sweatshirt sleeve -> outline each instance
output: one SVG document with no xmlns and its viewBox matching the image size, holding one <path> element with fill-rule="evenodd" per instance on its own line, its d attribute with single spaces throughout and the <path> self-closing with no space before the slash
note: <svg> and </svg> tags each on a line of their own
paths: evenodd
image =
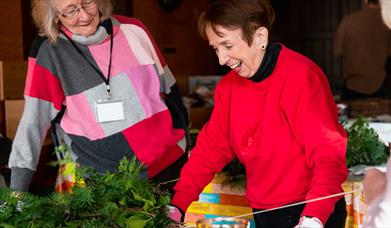
<svg viewBox="0 0 391 228">
<path fill-rule="evenodd" d="M 215 105 L 210 120 L 202 129 L 197 139 L 197 143 L 190 156 L 188 161 L 182 169 L 180 178 L 174 189 L 176 193 L 173 197 L 171 203 L 185 211 L 193 201 L 198 200 L 200 194 L 204 188 L 214 177 L 215 173 L 220 172 L 225 165 L 233 159 L 234 155 L 229 143 L 228 120 L 229 113 L 226 104 L 223 103 L 223 95 L 218 85 L 215 92 Z"/>
<path fill-rule="evenodd" d="M 346 153 L 347 139 L 345 131 L 338 121 L 338 117 L 336 107 L 326 78 L 319 68 L 309 69 L 306 76 L 307 81 L 299 88 L 294 89 L 301 92 L 291 97 L 290 102 L 296 105 L 291 105 L 287 111 L 287 115 L 291 123 L 294 134 L 298 141 L 303 146 L 307 164 L 314 171 L 309 190 L 306 196 L 306 200 L 322 197 L 342 192 L 341 184 L 346 180 L 348 174 L 346 164 Z M 308 203 L 303 210 L 302 215 L 313 216 L 319 218 L 324 225 L 329 216 L 334 211 L 335 202 L 342 197 L 336 197 L 334 198 Z"/>
<path fill-rule="evenodd" d="M 64 95 L 58 78 L 46 68 L 38 64 L 36 56 L 33 49 L 33 55 L 28 58 L 28 68 L 24 95 L 25 101 L 23 114 L 18 126 L 11 153 L 8 166 L 11 168 L 11 189 L 22 191 L 27 191 L 32 177 L 38 163 L 43 142 L 45 138 L 51 122 L 60 110 L 64 99 Z M 44 42 L 42 38 L 35 40 L 34 44 L 39 46 Z"/>
</svg>

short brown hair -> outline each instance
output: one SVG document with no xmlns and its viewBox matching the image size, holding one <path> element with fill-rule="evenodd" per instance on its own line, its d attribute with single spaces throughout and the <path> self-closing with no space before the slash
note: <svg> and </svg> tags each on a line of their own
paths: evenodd
<svg viewBox="0 0 391 228">
<path fill-rule="evenodd" d="M 40 35 L 46 36 L 50 42 L 56 42 L 59 32 L 59 22 L 57 9 L 56 9 L 54 4 L 55 0 L 32 0 L 32 16 L 35 24 L 39 31 Z M 96 0 L 98 5 L 101 17 L 100 19 L 101 21 L 105 20 L 111 16 L 112 10 L 112 4 L 111 0 Z"/>
<path fill-rule="evenodd" d="M 268 0 L 215 0 L 206 11 L 201 14 L 198 23 L 198 29 L 202 38 L 207 40 L 206 29 L 209 25 L 218 36 L 220 33 L 216 27 L 221 26 L 234 29 L 242 28 L 243 38 L 250 46 L 253 39 L 253 35 L 256 30 L 261 27 L 265 27 L 270 31 L 275 18 L 275 14 L 273 8 Z"/>
</svg>

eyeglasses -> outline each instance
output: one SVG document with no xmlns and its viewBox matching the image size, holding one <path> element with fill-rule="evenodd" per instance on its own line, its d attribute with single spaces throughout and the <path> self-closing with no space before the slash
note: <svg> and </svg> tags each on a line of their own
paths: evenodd
<svg viewBox="0 0 391 228">
<path fill-rule="evenodd" d="M 62 13 L 60 12 L 58 12 L 59 14 L 65 18 L 74 18 L 78 16 L 80 12 L 81 9 L 83 9 L 86 11 L 88 11 L 96 7 L 96 0 L 86 0 L 81 3 L 81 6 L 71 5 L 66 8 Z"/>
</svg>

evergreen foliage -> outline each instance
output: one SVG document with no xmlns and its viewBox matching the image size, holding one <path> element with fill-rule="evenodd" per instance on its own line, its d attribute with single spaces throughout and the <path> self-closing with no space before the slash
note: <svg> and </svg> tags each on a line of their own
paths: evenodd
<svg viewBox="0 0 391 228">
<path fill-rule="evenodd" d="M 152 185 L 148 180 L 144 180 L 140 178 L 140 173 L 142 166 L 137 163 L 135 159 L 131 161 L 122 158 L 119 164 L 118 172 L 101 175 L 91 169 L 76 169 L 76 181 L 75 185 L 72 189 L 72 193 L 53 193 L 48 196 L 38 196 L 27 193 L 17 193 L 13 192 L 9 189 L 0 189 L 0 227 L 8 228 L 15 227 L 80 227 L 87 228 L 92 227 L 96 228 L 103 227 L 130 227 L 134 228 L 153 227 L 166 227 L 170 224 L 171 220 L 166 216 L 165 207 L 170 201 L 168 193 L 161 190 L 156 186 Z"/>
</svg>

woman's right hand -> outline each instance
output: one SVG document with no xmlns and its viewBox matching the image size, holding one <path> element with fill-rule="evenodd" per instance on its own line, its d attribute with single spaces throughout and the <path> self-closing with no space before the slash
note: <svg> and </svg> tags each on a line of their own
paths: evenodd
<svg viewBox="0 0 391 228">
<path fill-rule="evenodd" d="M 179 224 L 182 222 L 183 222 L 183 218 L 184 216 L 182 212 L 178 207 L 172 205 L 168 205 L 166 206 L 167 212 L 167 216 L 176 223 Z"/>
</svg>

